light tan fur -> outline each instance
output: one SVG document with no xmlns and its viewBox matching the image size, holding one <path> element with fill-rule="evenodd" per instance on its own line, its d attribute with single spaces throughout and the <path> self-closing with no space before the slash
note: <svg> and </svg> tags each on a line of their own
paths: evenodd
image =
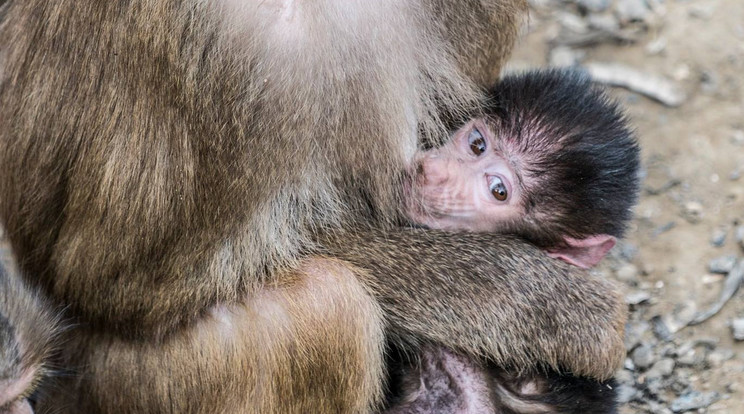
<svg viewBox="0 0 744 414">
<path fill-rule="evenodd" d="M 394 230 L 401 208 L 400 182 L 421 135 L 432 141 L 445 139 L 446 118 L 472 110 L 480 101 L 480 88 L 493 81 L 512 46 L 526 3 L 522 0 L 381 2 L 373 9 L 368 2 L 335 0 L 250 2 L 185 0 L 83 1 L 10 0 L 0 31 L 0 48 L 5 59 L 0 86 L 0 163 L 7 172 L 0 177 L 0 215 L 28 280 L 79 324 L 70 336 L 77 342 L 64 350 L 63 361 L 73 373 L 57 391 L 40 402 L 41 411 L 138 413 L 367 412 L 375 409 L 383 381 L 381 363 L 382 331 L 406 341 L 442 341 L 454 348 L 506 362 L 564 364 L 575 372 L 603 377 L 610 374 L 621 352 L 622 316 L 604 309 L 619 302 L 611 286 L 588 283 L 599 304 L 542 314 L 518 315 L 510 301 L 501 303 L 472 286 L 463 287 L 465 296 L 441 297 L 434 308 L 427 301 L 446 291 L 453 266 L 483 258 L 467 253 L 466 245 L 484 242 L 451 237 L 452 254 L 415 248 L 422 235 Z M 399 234 L 362 252 L 368 257 L 385 257 L 385 252 L 396 251 L 384 273 L 329 259 L 309 259 L 323 250 L 317 241 L 360 223 Z M 473 267 L 485 281 L 505 271 L 489 288 L 527 277 L 519 286 L 531 309 L 564 285 L 538 282 L 556 271 L 550 264 L 530 267 L 536 251 L 522 252 L 518 243 L 508 266 Z M 419 255 L 430 256 L 423 268 L 429 279 L 407 281 L 404 277 Z M 524 339 L 547 332 L 557 337 L 525 346 Z M 496 334 L 513 330 L 521 341 L 512 346 Z M 597 311 L 596 327 L 585 316 Z"/>
</svg>

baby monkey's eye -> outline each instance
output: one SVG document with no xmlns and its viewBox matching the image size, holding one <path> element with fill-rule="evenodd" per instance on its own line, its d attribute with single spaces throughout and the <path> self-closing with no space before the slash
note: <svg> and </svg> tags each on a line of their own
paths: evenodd
<svg viewBox="0 0 744 414">
<path fill-rule="evenodd" d="M 498 177 L 494 176 L 489 184 L 489 188 L 493 196 L 499 201 L 505 201 L 508 197 L 508 191 L 506 186 L 502 179 Z"/>
<path fill-rule="evenodd" d="M 483 136 L 477 128 L 473 128 L 470 133 L 468 138 L 468 142 L 471 150 L 476 156 L 480 156 L 482 154 L 486 151 L 486 142 Z"/>
</svg>

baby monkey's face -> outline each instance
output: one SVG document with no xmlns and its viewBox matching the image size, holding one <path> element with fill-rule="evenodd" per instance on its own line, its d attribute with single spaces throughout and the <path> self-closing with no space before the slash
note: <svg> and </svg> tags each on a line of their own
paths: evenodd
<svg viewBox="0 0 744 414">
<path fill-rule="evenodd" d="M 493 128 L 484 119 L 475 119 L 456 131 L 448 143 L 440 148 L 420 153 L 415 159 L 410 192 L 407 205 L 409 218 L 416 223 L 439 229 L 485 232 L 498 230 L 500 224 L 519 217 L 524 214 L 521 200 L 524 189 L 514 160 L 507 157 Z"/>
</svg>

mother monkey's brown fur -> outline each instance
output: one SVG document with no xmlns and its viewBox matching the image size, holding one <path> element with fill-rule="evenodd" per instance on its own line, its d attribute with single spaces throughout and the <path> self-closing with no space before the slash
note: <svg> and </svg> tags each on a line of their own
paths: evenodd
<svg viewBox="0 0 744 414">
<path fill-rule="evenodd" d="M 394 225 L 401 208 L 400 179 L 417 146 L 417 133 L 434 140 L 445 137 L 442 119 L 478 104 L 480 86 L 493 82 L 513 43 L 525 1 L 384 0 L 379 2 L 340 0 L 301 1 L 87 1 L 10 0 L 0 32 L 0 166 L 0 213 L 23 271 L 77 322 L 62 362 L 78 373 L 39 403 L 39 411 L 137 413 L 367 412 L 379 402 L 383 380 L 382 348 L 387 334 L 405 344 L 432 342 L 524 370 L 541 363 L 603 378 L 609 376 L 622 356 L 623 307 L 612 286 L 545 258 L 538 250 L 508 237 L 402 230 Z"/>
</svg>

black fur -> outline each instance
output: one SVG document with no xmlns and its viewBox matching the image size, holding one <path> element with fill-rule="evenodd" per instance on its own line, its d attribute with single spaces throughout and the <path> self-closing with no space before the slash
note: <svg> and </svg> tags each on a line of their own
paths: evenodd
<svg viewBox="0 0 744 414">
<path fill-rule="evenodd" d="M 623 235 L 631 218 L 632 208 L 637 200 L 639 189 L 640 150 L 633 133 L 617 103 L 613 100 L 584 73 L 579 71 L 552 69 L 507 76 L 489 91 L 492 100 L 485 114 L 494 122 L 507 147 L 525 159 L 525 173 L 536 188 L 528 188 L 526 200 L 527 215 L 523 221 L 514 225 L 518 233 L 542 247 L 552 247 L 561 243 L 562 236 L 581 238 L 596 234 L 607 234 L 619 237 Z"/>
</svg>

